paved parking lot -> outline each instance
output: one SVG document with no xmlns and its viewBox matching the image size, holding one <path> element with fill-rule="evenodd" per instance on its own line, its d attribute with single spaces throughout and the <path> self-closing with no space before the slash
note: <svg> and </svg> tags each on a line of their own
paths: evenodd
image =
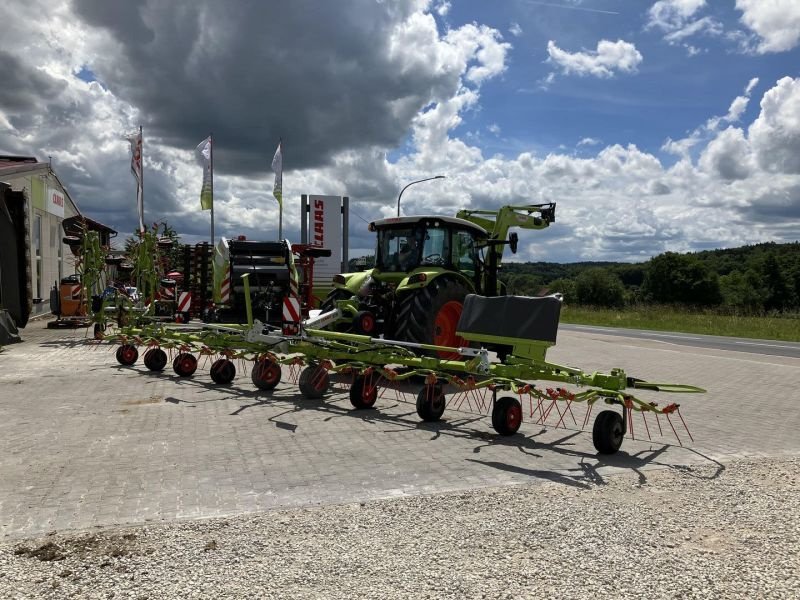
<svg viewBox="0 0 800 600">
<path fill-rule="evenodd" d="M 213 386 L 205 364 L 192 379 L 180 379 L 169 370 L 154 376 L 139 363 L 130 369 L 117 365 L 111 347 L 86 344 L 86 330 L 47 330 L 40 320 L 23 330 L 24 342 L 0 352 L 0 536 L 21 537 L 57 530 L 174 519 L 212 517 L 267 510 L 273 507 L 343 502 L 548 480 L 583 488 L 621 469 L 638 471 L 703 462 L 723 470 L 725 462 L 736 457 L 800 455 L 800 394 L 795 386 L 800 374 L 800 359 L 674 346 L 668 343 L 616 337 L 595 333 L 562 331 L 548 359 L 592 371 L 623 367 L 631 375 L 653 381 L 683 382 L 707 387 L 708 395 L 663 396 L 640 394 L 659 402 L 678 400 L 696 442 L 680 448 L 662 420 L 665 436 L 658 437 L 652 420 L 649 425 L 653 440 L 648 442 L 642 422 L 634 421 L 638 440 L 626 440 L 620 453 L 612 457 L 597 457 L 588 432 L 524 423 L 519 433 L 507 439 L 495 436 L 488 419 L 464 410 L 447 410 L 443 423 L 420 424 L 411 396 L 386 390 L 373 411 L 355 411 L 341 388 L 324 401 L 302 400 L 284 367 L 284 380 L 272 394 L 257 390 L 246 375 L 238 375 L 232 386 Z M 579 424 L 585 414 L 579 407 L 575 413 Z M 680 427 L 681 440 L 689 441 Z"/>
</svg>

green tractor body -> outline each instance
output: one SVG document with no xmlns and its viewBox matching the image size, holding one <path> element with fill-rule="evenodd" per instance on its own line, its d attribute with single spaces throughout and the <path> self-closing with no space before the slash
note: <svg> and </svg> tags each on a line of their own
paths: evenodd
<svg viewBox="0 0 800 600">
<path fill-rule="evenodd" d="M 458 217 L 424 216 L 389 218 L 370 223 L 369 228 L 377 237 L 375 267 L 367 271 L 336 275 L 333 280 L 334 289 L 321 306 L 324 312 L 338 307 L 343 315 L 335 325 L 337 329 L 404 341 L 453 347 L 468 346 L 468 342 L 457 336 L 456 331 L 466 294 L 493 296 L 505 293 L 498 284 L 497 275 L 504 246 L 508 245 L 516 252 L 517 235 L 507 233 L 514 226 L 536 229 L 547 227 L 554 219 L 555 204 L 515 207 L 508 206 L 495 211 L 460 211 Z"/>
</svg>

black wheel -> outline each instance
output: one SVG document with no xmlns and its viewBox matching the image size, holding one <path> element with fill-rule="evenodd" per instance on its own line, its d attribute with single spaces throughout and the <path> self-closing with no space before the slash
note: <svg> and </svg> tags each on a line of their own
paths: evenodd
<svg viewBox="0 0 800 600">
<path fill-rule="evenodd" d="M 162 371 L 165 367 L 168 360 L 166 352 L 159 348 L 151 348 L 145 352 L 143 358 L 145 366 L 152 371 Z"/>
<path fill-rule="evenodd" d="M 373 407 L 377 399 L 378 389 L 377 385 L 373 385 L 370 378 L 369 382 L 365 376 L 359 375 L 354 381 L 350 389 L 349 397 L 352 405 L 357 409 L 367 409 Z"/>
<path fill-rule="evenodd" d="M 346 300 L 352 297 L 352 293 L 346 290 L 335 288 L 329 293 L 320 305 L 320 309 L 324 312 L 332 310 L 336 307 L 336 302 L 340 300 Z"/>
<path fill-rule="evenodd" d="M 513 397 L 502 397 L 496 401 L 492 413 L 492 426 L 500 435 L 507 436 L 515 434 L 521 426 L 522 420 L 522 407 L 519 401 Z"/>
<path fill-rule="evenodd" d="M 395 319 L 395 338 L 406 341 L 453 347 L 464 347 L 469 345 L 467 341 L 456 335 L 456 329 L 463 307 L 464 297 L 473 291 L 464 283 L 451 277 L 438 277 L 424 288 L 404 293 L 398 297 L 398 307 Z M 452 352 L 438 352 L 439 357 L 446 359 L 457 359 L 461 356 Z"/>
<path fill-rule="evenodd" d="M 618 413 L 612 410 L 604 410 L 597 415 L 593 427 L 593 443 L 597 451 L 601 454 L 613 454 L 617 452 L 621 446 L 625 434 L 623 424 L 622 416 Z"/>
<path fill-rule="evenodd" d="M 236 369 L 234 363 L 228 359 L 223 358 L 217 360 L 211 365 L 210 372 L 211 377 L 214 382 L 221 385 L 227 384 L 234 380 Z"/>
<path fill-rule="evenodd" d="M 446 404 L 446 398 L 441 385 L 436 385 L 426 384 L 417 395 L 416 406 L 417 413 L 422 420 L 427 422 L 431 422 L 440 420 L 444 412 Z"/>
<path fill-rule="evenodd" d="M 105 328 L 106 330 L 105 324 L 95 323 L 93 329 L 93 337 L 95 340 L 99 340 L 103 339 Z"/>
<path fill-rule="evenodd" d="M 251 380 L 256 387 L 262 390 L 272 390 L 277 386 L 281 379 L 282 372 L 280 364 L 268 358 L 263 358 L 255 363 L 251 372 Z"/>
<path fill-rule="evenodd" d="M 135 346 L 129 344 L 125 344 L 120 346 L 116 352 L 116 359 L 121 365 L 130 366 L 134 364 L 138 358 L 138 351 Z"/>
<path fill-rule="evenodd" d="M 375 315 L 369 311 L 359 311 L 354 317 L 352 321 L 353 331 L 358 334 L 369 335 L 375 334 L 376 322 Z"/>
<path fill-rule="evenodd" d="M 299 390 L 304 397 L 310 399 L 321 399 L 330 387 L 330 377 L 328 371 L 319 365 L 309 365 L 300 373 L 299 380 Z"/>
<path fill-rule="evenodd" d="M 191 353 L 179 353 L 173 361 L 173 369 L 175 373 L 181 377 L 189 377 L 193 375 L 197 368 L 197 360 Z"/>
</svg>

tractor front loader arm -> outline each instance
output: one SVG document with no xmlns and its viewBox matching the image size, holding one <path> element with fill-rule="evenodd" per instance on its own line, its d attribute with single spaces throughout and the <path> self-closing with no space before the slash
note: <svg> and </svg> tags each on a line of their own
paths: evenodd
<svg viewBox="0 0 800 600">
<path fill-rule="evenodd" d="M 475 209 L 477 210 L 463 209 L 457 213 L 457 217 L 474 223 L 486 229 L 491 239 L 501 241 L 507 240 L 509 230 L 513 227 L 518 227 L 526 229 L 542 229 L 546 228 L 555 221 L 555 203 L 545 203 L 547 204 L 511 205 L 504 206 L 497 210 Z"/>
</svg>

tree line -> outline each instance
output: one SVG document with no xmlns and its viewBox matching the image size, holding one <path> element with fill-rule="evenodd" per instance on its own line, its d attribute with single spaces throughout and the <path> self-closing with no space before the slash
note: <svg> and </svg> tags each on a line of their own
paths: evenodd
<svg viewBox="0 0 800 600">
<path fill-rule="evenodd" d="M 622 307 L 628 305 L 661 304 L 719 310 L 739 314 L 757 314 L 795 312 L 800 310 L 800 242 L 786 244 L 764 243 L 730 249 L 685 253 L 666 252 L 642 263 L 575 263 L 565 264 L 540 262 L 528 263 L 504 263 L 500 277 L 510 295 L 537 295 L 561 292 L 567 303 L 603 307 Z"/>
</svg>

